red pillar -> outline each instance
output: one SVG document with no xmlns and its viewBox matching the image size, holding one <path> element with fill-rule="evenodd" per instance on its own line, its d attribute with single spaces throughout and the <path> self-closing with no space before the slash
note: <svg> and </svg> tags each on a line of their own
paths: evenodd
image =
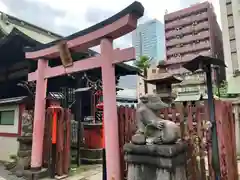
<svg viewBox="0 0 240 180">
<path fill-rule="evenodd" d="M 102 57 L 101 61 L 103 61 L 102 66 L 102 72 L 103 92 L 104 114 L 104 131 L 105 139 L 106 157 L 107 179 L 110 180 L 120 180 L 120 161 L 119 144 L 118 123 L 117 110 L 116 95 L 115 72 L 115 68 L 113 64 L 112 65 L 113 59 L 113 44 L 112 40 L 108 39 L 102 39 L 100 44 L 101 50 L 101 57 Z"/>
<path fill-rule="evenodd" d="M 38 63 L 36 86 L 35 106 L 34 113 L 33 136 L 32 143 L 31 167 L 33 169 L 40 169 L 42 165 L 42 161 L 43 143 L 44 132 L 45 118 L 45 113 L 46 95 L 47 83 L 47 79 L 44 78 L 44 72 L 48 65 L 48 61 L 47 60 L 40 59 L 39 58 Z"/>
</svg>

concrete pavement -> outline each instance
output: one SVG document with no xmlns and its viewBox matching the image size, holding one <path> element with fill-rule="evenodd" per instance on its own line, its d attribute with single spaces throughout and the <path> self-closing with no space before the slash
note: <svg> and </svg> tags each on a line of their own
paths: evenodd
<svg viewBox="0 0 240 180">
<path fill-rule="evenodd" d="M 64 179 L 67 180 L 102 180 L 102 167 L 100 166 L 95 167 L 90 169 L 88 169 L 82 172 L 77 172 L 72 175 Z M 19 178 L 13 175 L 11 175 L 11 172 L 7 171 L 4 166 L 0 164 L 0 180 L 27 180 L 23 178 Z M 51 180 L 53 179 L 47 178 L 41 179 L 43 180 Z"/>
</svg>

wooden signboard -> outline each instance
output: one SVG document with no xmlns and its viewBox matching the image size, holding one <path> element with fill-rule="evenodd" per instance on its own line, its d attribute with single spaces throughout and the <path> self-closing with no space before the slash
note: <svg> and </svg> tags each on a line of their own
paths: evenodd
<svg viewBox="0 0 240 180">
<path fill-rule="evenodd" d="M 73 61 L 71 55 L 71 53 L 68 48 L 67 45 L 66 41 L 61 41 L 58 45 L 59 50 L 60 54 L 60 57 L 62 64 L 64 67 L 68 67 L 73 65 Z"/>
</svg>

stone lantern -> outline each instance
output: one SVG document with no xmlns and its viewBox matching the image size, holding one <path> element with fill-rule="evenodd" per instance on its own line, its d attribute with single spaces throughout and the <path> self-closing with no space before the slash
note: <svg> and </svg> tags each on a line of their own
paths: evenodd
<svg viewBox="0 0 240 180">
<path fill-rule="evenodd" d="M 175 76 L 168 72 L 167 71 L 165 65 L 159 65 L 158 68 L 158 70 L 147 79 L 145 79 L 146 82 L 152 84 L 156 85 L 156 94 L 158 94 L 162 100 L 162 101 L 166 103 L 171 104 L 175 97 L 175 95 L 176 94 L 172 93 L 172 84 L 179 83 L 182 81 L 181 79 Z"/>
</svg>

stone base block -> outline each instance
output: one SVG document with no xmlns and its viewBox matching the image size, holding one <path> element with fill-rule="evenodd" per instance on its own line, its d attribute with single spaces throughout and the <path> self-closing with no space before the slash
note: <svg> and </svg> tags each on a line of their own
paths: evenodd
<svg viewBox="0 0 240 180">
<path fill-rule="evenodd" d="M 47 169 L 43 168 L 45 169 L 38 170 L 40 171 L 25 170 L 23 172 L 23 176 L 27 178 L 27 180 L 36 180 L 50 176 L 49 175 Z"/>
<path fill-rule="evenodd" d="M 144 145 L 126 144 L 124 147 L 125 156 L 125 160 L 128 165 L 128 180 L 182 180 L 186 180 L 186 168 L 185 170 L 187 145 L 184 143 L 179 143 L 171 145 Z"/>
<path fill-rule="evenodd" d="M 156 168 L 156 166 L 143 165 L 137 164 L 129 164 L 128 167 L 128 172 L 127 179 L 130 180 L 187 180 L 186 175 L 185 167 L 183 165 L 181 166 L 176 167 L 174 171 L 170 171 L 166 169 L 158 168 Z"/>
<path fill-rule="evenodd" d="M 80 149 L 81 157 L 81 162 L 84 164 L 101 164 L 102 162 L 102 149 L 92 149 L 82 148 Z"/>
</svg>

